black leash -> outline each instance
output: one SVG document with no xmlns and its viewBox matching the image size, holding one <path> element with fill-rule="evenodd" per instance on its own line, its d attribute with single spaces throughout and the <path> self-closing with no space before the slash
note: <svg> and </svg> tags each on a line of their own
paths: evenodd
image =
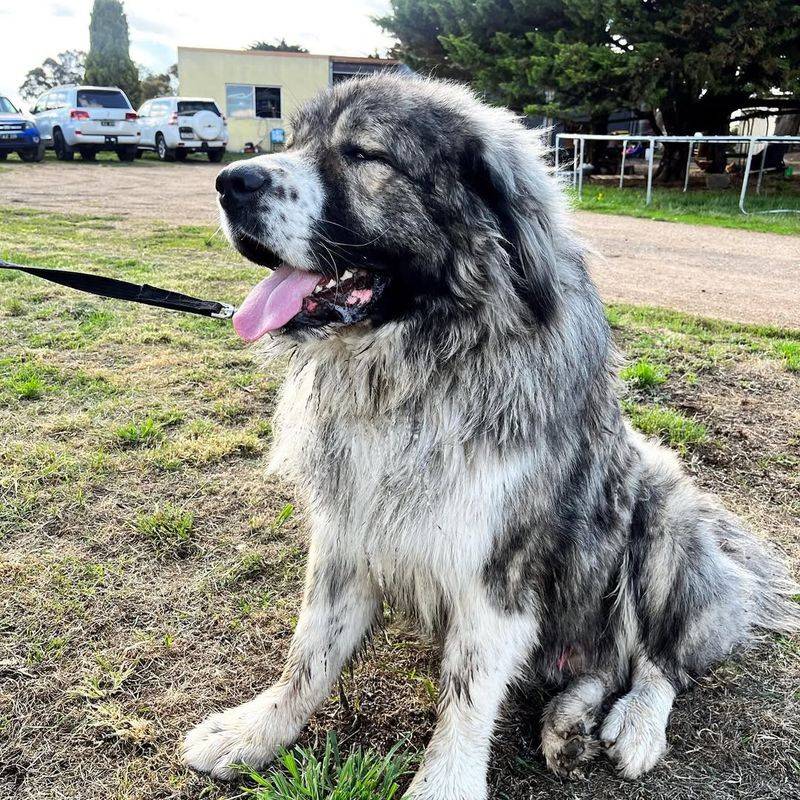
<svg viewBox="0 0 800 800">
<path fill-rule="evenodd" d="M 117 279 L 65 270 L 25 266 L 7 262 L 0 259 L 0 268 L 21 271 L 84 292 L 111 298 L 139 303 L 221 319 L 230 319 L 237 309 L 233 306 L 222 302 L 203 300 L 186 295 L 146 285 L 139 285 Z"/>
</svg>

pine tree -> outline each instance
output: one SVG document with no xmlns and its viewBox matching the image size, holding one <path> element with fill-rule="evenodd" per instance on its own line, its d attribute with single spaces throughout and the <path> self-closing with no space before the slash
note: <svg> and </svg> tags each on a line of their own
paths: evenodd
<svg viewBox="0 0 800 800">
<path fill-rule="evenodd" d="M 90 23 L 90 49 L 86 60 L 85 81 L 89 84 L 103 86 L 116 86 L 126 93 L 134 107 L 138 105 L 140 97 L 140 88 L 138 71 L 129 54 L 129 36 L 128 25 L 122 3 L 118 0 L 95 0 Z"/>
<path fill-rule="evenodd" d="M 391 0 L 392 14 L 376 21 L 400 40 L 394 51 L 418 69 L 465 77 L 493 100 L 529 114 L 542 113 L 562 119 L 590 118 L 589 130 L 605 132 L 604 120 L 612 109 L 630 108 L 649 118 L 655 129 L 662 120 L 665 134 L 727 133 L 731 112 L 746 106 L 800 108 L 800 4 L 795 0 Z M 660 169 L 665 180 L 682 176 L 686 148 L 668 148 Z M 714 167 L 725 165 L 723 151 Z"/>
</svg>

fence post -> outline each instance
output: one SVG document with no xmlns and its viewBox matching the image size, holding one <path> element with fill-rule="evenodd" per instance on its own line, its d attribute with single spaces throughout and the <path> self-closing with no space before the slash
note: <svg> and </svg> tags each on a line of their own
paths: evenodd
<svg viewBox="0 0 800 800">
<path fill-rule="evenodd" d="M 756 194 L 760 195 L 765 164 L 766 156 L 769 144 L 765 142 L 763 147 L 758 178 L 757 183 Z"/>
<path fill-rule="evenodd" d="M 756 139 L 752 137 L 749 142 L 745 168 L 739 202 L 739 208 L 741 212 L 746 215 L 748 214 L 744 206 L 751 168 L 754 148 Z"/>
<path fill-rule="evenodd" d="M 654 157 L 654 139 L 650 137 L 649 141 L 648 164 L 646 205 L 649 206 L 651 202 L 652 198 L 653 163 Z"/>
<path fill-rule="evenodd" d="M 577 171 L 578 149 L 578 139 L 577 135 L 572 137 L 573 145 L 573 166 L 572 183 L 574 189 L 577 185 Z"/>
<path fill-rule="evenodd" d="M 619 182 L 619 189 L 623 188 L 624 173 L 626 156 L 627 144 L 628 140 L 623 138 L 622 153 L 621 164 Z"/>
<path fill-rule="evenodd" d="M 581 137 L 580 142 L 580 159 L 579 163 L 578 184 L 578 197 L 579 201 L 582 200 L 583 176 L 584 152 L 584 143 L 585 141 L 583 137 Z"/>
<path fill-rule="evenodd" d="M 684 183 L 683 192 L 686 193 L 688 189 L 690 167 L 691 165 L 693 150 L 694 146 L 694 142 L 689 142 L 689 148 L 686 165 L 686 170 Z"/>
<path fill-rule="evenodd" d="M 560 134 L 556 134 L 555 139 L 554 164 L 554 173 L 556 177 L 558 177 L 559 167 L 559 158 L 560 138 Z"/>
</svg>

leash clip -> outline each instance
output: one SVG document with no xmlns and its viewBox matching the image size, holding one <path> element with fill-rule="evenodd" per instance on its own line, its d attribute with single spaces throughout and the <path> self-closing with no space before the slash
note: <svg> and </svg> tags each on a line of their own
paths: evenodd
<svg viewBox="0 0 800 800">
<path fill-rule="evenodd" d="M 213 318 L 222 319 L 228 319 L 232 318 L 236 311 L 236 307 L 232 305 L 224 303 L 220 303 L 221 308 L 218 312 L 213 312 L 209 315 Z"/>
</svg>

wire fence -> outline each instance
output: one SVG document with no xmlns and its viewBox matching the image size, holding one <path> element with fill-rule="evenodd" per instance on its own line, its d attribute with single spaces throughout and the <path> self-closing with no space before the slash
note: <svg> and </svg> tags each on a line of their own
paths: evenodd
<svg viewBox="0 0 800 800">
<path fill-rule="evenodd" d="M 582 199 L 586 141 L 621 142 L 622 152 L 618 187 L 623 188 L 627 146 L 631 142 L 646 142 L 648 146 L 646 153 L 647 170 L 645 206 L 652 203 L 655 144 L 677 143 L 688 144 L 688 148 L 683 191 L 687 192 L 689 185 L 689 172 L 696 146 L 702 143 L 746 145 L 745 166 L 739 200 L 739 209 L 742 214 L 759 213 L 800 213 L 800 209 L 772 209 L 760 212 L 748 212 L 745 207 L 746 196 L 758 144 L 763 144 L 755 193 L 760 194 L 765 170 L 766 154 L 770 144 L 800 145 L 800 136 L 707 136 L 703 135 L 687 136 L 653 136 L 628 134 L 613 135 L 560 133 L 556 135 L 555 168 L 559 172 L 562 141 L 567 140 L 573 142 L 572 173 L 572 184 L 576 188 L 579 200 Z"/>
</svg>

